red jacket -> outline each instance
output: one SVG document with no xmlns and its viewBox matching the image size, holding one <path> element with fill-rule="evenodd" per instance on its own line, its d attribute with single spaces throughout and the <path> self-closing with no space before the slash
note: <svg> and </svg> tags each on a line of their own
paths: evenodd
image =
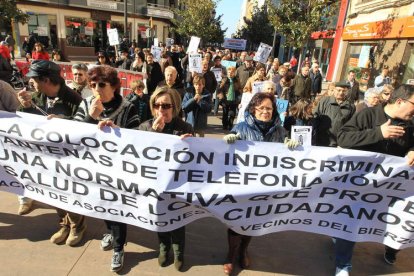
<svg viewBox="0 0 414 276">
<path fill-rule="evenodd" d="M 33 53 L 32 51 L 32 59 L 36 60 L 40 59 L 45 60 L 49 60 L 50 58 L 49 59 L 49 54 L 46 52 L 38 52 L 34 51 Z"/>
</svg>

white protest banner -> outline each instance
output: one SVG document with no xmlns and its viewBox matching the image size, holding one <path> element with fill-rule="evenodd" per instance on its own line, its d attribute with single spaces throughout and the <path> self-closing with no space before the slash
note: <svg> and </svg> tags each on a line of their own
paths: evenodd
<svg viewBox="0 0 414 276">
<path fill-rule="evenodd" d="M 287 112 L 288 108 L 289 102 L 288 100 L 278 99 L 276 99 L 276 104 L 278 113 L 282 123 L 283 125 L 285 118 L 285 114 L 283 113 Z"/>
<path fill-rule="evenodd" d="M 29 114 L 0 112 L 0 190 L 20 194 L 65 210 L 98 218 L 122 222 L 155 231 L 170 231 L 203 217 L 213 216 L 238 233 L 254 236 L 275 232 L 293 230 L 317 233 L 357 241 L 370 241 L 383 243 L 397 249 L 413 246 L 414 236 L 414 169 L 407 166 L 405 159 L 376 153 L 324 147 L 308 147 L 301 150 L 289 150 L 281 143 L 262 143 L 247 141 L 238 141 L 230 146 L 220 139 L 202 138 L 188 138 L 183 140 L 177 136 L 117 128 L 100 130 L 94 125 L 55 118 L 50 120 L 43 116 Z"/>
<path fill-rule="evenodd" d="M 200 38 L 198 37 L 192 36 L 190 40 L 189 47 L 188 45 L 187 53 L 197 53 L 198 51 L 198 47 L 200 42 Z"/>
<path fill-rule="evenodd" d="M 238 123 L 244 121 L 245 117 L 244 115 L 246 108 L 250 102 L 251 98 L 252 100 L 253 94 L 251 93 L 243 93 L 242 96 L 238 113 L 237 122 Z"/>
<path fill-rule="evenodd" d="M 310 147 L 312 144 L 312 126 L 292 126 L 291 135 L 291 139 L 298 141 L 301 146 Z"/>
<path fill-rule="evenodd" d="M 118 32 L 116 28 L 112 28 L 114 29 L 107 29 L 107 32 L 109 43 L 112 46 L 119 45 L 119 37 Z"/>
<path fill-rule="evenodd" d="M 202 63 L 202 58 L 201 54 L 189 54 L 189 71 L 191 72 L 202 73 L 202 68 L 201 61 Z"/>
<path fill-rule="evenodd" d="M 155 61 L 159 62 L 161 59 L 162 48 L 161 47 L 153 46 L 151 48 L 151 52 L 153 55 Z"/>
<path fill-rule="evenodd" d="M 211 71 L 214 73 L 216 81 L 219 82 L 221 82 L 222 78 L 222 68 L 211 68 Z"/>
<path fill-rule="evenodd" d="M 242 39 L 236 39 L 228 38 L 224 38 L 224 42 L 223 47 L 225 48 L 237 50 L 245 50 L 246 46 L 246 40 Z"/>
<path fill-rule="evenodd" d="M 153 43 L 153 44 L 155 47 L 159 47 L 159 42 L 158 38 L 154 38 Z"/>
<path fill-rule="evenodd" d="M 264 43 L 260 43 L 258 50 L 257 50 L 255 55 L 252 60 L 265 64 L 272 50 L 272 46 L 268 45 Z"/>
<path fill-rule="evenodd" d="M 257 81 L 252 84 L 252 93 L 253 95 L 260 92 L 263 92 L 264 81 Z"/>
</svg>

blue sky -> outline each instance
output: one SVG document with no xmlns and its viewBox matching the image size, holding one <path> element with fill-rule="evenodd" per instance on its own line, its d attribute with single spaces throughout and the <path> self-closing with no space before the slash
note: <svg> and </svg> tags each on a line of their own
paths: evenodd
<svg viewBox="0 0 414 276">
<path fill-rule="evenodd" d="M 243 1 L 244 0 L 220 0 L 217 6 L 216 13 L 217 11 L 217 16 L 222 14 L 222 27 L 223 29 L 228 28 L 227 33 L 226 31 L 225 37 L 231 37 L 231 34 L 235 32 L 240 15 L 241 11 L 241 5 Z"/>
</svg>

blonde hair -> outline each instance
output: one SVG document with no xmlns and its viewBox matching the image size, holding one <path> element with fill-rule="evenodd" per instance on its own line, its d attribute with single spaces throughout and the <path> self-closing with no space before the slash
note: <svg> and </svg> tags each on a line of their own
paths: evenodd
<svg viewBox="0 0 414 276">
<path fill-rule="evenodd" d="M 130 87 L 132 91 L 135 91 L 138 87 L 142 87 L 142 89 L 145 89 L 145 85 L 143 81 L 141 80 L 135 80 L 131 81 Z"/>
</svg>

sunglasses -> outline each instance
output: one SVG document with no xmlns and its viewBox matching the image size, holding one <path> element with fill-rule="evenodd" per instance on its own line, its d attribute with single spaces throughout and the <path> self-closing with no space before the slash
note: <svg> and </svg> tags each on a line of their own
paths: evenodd
<svg viewBox="0 0 414 276">
<path fill-rule="evenodd" d="M 389 93 L 383 93 L 383 95 L 389 96 L 391 94 Z"/>
<path fill-rule="evenodd" d="M 98 56 L 98 58 L 105 58 L 105 56 Z"/>
<path fill-rule="evenodd" d="M 100 88 L 104 88 L 108 85 L 110 85 L 109 83 L 101 82 L 97 83 L 90 83 L 90 87 L 92 88 L 96 88 L 98 86 Z"/>
<path fill-rule="evenodd" d="M 174 106 L 171 104 L 158 104 L 156 103 L 152 106 L 156 109 L 160 109 L 158 108 L 161 107 L 161 109 L 166 110 L 170 109 Z"/>
<path fill-rule="evenodd" d="M 81 73 L 75 73 L 72 75 L 77 76 L 83 76 L 83 74 Z"/>
</svg>

